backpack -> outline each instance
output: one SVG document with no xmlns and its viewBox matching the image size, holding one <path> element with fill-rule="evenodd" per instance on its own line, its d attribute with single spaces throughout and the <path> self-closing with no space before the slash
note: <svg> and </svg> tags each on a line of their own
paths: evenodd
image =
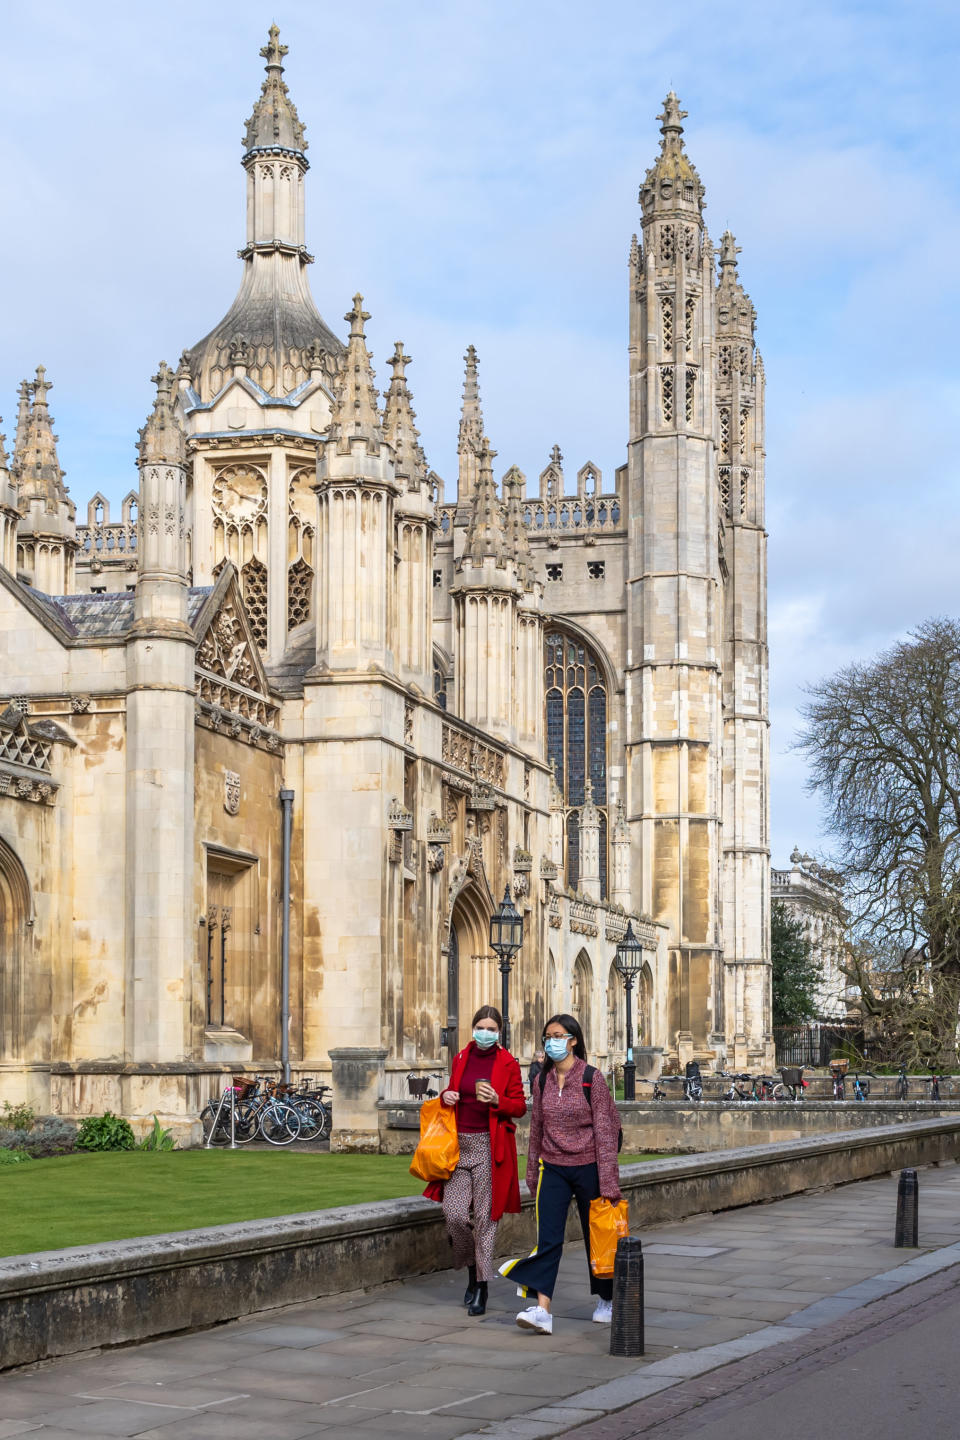
<svg viewBox="0 0 960 1440">
<path fill-rule="evenodd" d="M 591 1091 L 594 1078 L 597 1073 L 597 1068 L 587 1063 L 584 1070 L 581 1083 L 587 1103 L 591 1105 Z M 543 1094 L 546 1078 L 546 1071 L 541 1069 L 538 1078 L 540 1093 Z M 618 1130 L 617 1150 L 619 1154 L 622 1149 L 623 1139 L 622 1123 Z"/>
</svg>

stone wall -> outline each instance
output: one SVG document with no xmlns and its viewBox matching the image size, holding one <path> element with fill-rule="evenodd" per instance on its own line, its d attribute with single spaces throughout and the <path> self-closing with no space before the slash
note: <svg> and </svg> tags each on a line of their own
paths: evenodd
<svg viewBox="0 0 960 1440">
<path fill-rule="evenodd" d="M 0 1260 L 0 1369 L 28 1365 L 44 1358 L 210 1326 L 246 1314 L 448 1268 L 450 1252 L 439 1206 L 415 1197 Z M 960 1119 L 948 1118 L 729 1151 L 721 1155 L 671 1158 L 623 1168 L 620 1185 L 630 1202 L 631 1229 L 865 1178 L 905 1167 L 956 1161 L 960 1155 Z M 498 1231 L 498 1253 L 506 1255 L 528 1251 L 535 1233 L 533 1204 L 527 1197 L 521 1214 L 505 1217 Z M 567 1235 L 578 1236 L 577 1223 L 571 1219 Z"/>
</svg>

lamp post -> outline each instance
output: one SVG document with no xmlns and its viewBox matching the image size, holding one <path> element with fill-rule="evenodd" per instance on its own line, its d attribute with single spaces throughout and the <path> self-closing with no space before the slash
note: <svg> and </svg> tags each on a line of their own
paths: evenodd
<svg viewBox="0 0 960 1440">
<path fill-rule="evenodd" d="M 615 964 L 625 986 L 626 996 L 626 1057 L 624 1067 L 624 1101 L 635 1101 L 635 1065 L 633 1055 L 632 1011 L 631 1000 L 632 989 L 642 967 L 642 946 L 633 933 L 632 922 L 628 921 L 626 933 L 616 949 Z"/>
<path fill-rule="evenodd" d="M 503 1022 L 502 1044 L 508 1049 L 510 1044 L 509 1025 L 509 977 L 514 957 L 521 947 L 523 936 L 523 918 L 511 901 L 509 884 L 507 883 L 502 901 L 490 920 L 490 945 L 499 960 L 502 988 L 501 1006 Z"/>
</svg>

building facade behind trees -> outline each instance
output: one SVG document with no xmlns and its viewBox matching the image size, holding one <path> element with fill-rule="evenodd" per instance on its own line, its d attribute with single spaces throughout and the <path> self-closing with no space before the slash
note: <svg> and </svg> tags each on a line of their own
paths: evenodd
<svg viewBox="0 0 960 1440">
<path fill-rule="evenodd" d="M 240 292 L 222 322 L 156 376 L 156 401 L 139 440 L 139 477 L 115 518 L 98 492 L 79 525 L 60 467 L 43 368 L 21 386 L 12 454 L 0 474 L 0 621 L 6 678 L 0 726 L 1 1093 L 65 1115 L 109 1108 L 134 1116 L 194 1116 L 227 1067 L 272 1065 L 281 1052 L 282 789 L 293 791 L 289 1053 L 295 1075 L 349 1064 L 357 1099 L 338 1108 L 336 1144 L 376 1145 L 375 1097 L 400 1095 L 407 1070 L 441 1065 L 477 1005 L 500 994 L 487 925 L 506 884 L 525 913 L 525 940 L 510 982 L 514 1049 L 529 1054 L 549 1013 L 574 1009 L 601 1064 L 623 1054 L 623 990 L 612 963 L 629 916 L 644 947 L 637 1040 L 677 1061 L 730 1057 L 738 1066 L 770 1063 L 768 776 L 763 371 L 731 233 L 715 248 L 703 224 L 704 188 L 685 150 L 676 96 L 663 105 L 660 149 L 640 188 L 640 230 L 627 252 L 629 430 L 625 462 L 607 475 L 589 458 L 570 470 L 556 445 L 536 478 L 500 463 L 483 419 L 478 355 L 466 348 L 455 497 L 428 464 L 415 421 L 403 344 L 387 358 L 384 398 L 375 391 L 361 295 L 339 328 L 322 320 L 307 280 L 305 131 L 282 76 L 284 51 L 274 26 L 263 50 L 267 73 L 243 142 L 248 221 Z"/>
</svg>

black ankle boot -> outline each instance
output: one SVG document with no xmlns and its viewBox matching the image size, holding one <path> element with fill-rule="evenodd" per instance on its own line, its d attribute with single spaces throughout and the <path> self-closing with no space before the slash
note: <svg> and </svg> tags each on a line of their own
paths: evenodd
<svg viewBox="0 0 960 1440">
<path fill-rule="evenodd" d="M 480 1316 L 485 1314 L 488 1295 L 488 1282 L 478 1282 L 478 1283 L 470 1304 L 467 1309 L 468 1316 Z"/>
<path fill-rule="evenodd" d="M 463 1302 L 465 1306 L 469 1306 L 473 1301 L 475 1293 L 478 1284 L 475 1264 L 468 1267 L 468 1284 L 464 1294 Z"/>
</svg>

